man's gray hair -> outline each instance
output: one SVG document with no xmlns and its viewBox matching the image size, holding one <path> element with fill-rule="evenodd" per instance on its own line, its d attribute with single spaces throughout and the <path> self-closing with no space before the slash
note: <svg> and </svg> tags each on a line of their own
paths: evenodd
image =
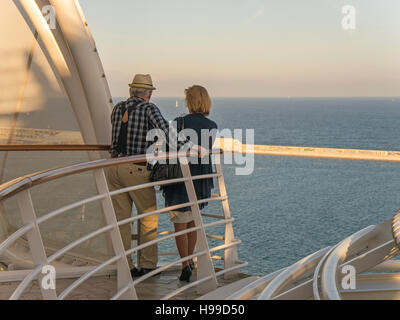
<svg viewBox="0 0 400 320">
<path fill-rule="evenodd" d="M 130 87 L 130 95 L 133 96 L 143 98 L 147 97 L 148 95 L 151 91 L 150 89 L 142 88 Z"/>
</svg>

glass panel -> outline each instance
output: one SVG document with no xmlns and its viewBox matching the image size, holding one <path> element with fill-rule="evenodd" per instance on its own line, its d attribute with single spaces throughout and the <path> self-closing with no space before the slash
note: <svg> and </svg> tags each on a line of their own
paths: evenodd
<svg viewBox="0 0 400 320">
<path fill-rule="evenodd" d="M 17 8 L 12 1 L 0 1 L 0 144 L 83 144 L 82 136 L 68 98 L 59 83 L 37 41 Z M 49 248 L 59 249 L 77 238 L 87 234 L 104 224 L 103 213 L 98 201 L 68 212 L 41 225 L 45 245 Z M 2 183 L 27 174 L 76 163 L 89 161 L 88 152 L 0 152 L 0 182 Z M 37 215 L 41 216 L 64 205 L 95 195 L 96 189 L 92 172 L 63 179 L 39 186 L 32 189 L 32 196 Z M 22 225 L 16 199 L 12 197 L 0 205 L 0 242 Z M 86 257 L 103 257 L 110 247 L 103 235 L 75 249 Z M 14 263 L 16 268 L 24 268 L 19 260 L 7 259 L 1 256 L 0 262 Z M 11 248 L 18 258 L 22 257 L 21 247 L 26 247 L 26 242 L 20 241 L 20 249 Z"/>
<path fill-rule="evenodd" d="M 1 2 L 0 41 L 0 143 L 5 144 L 61 144 L 82 143 L 82 138 L 68 98 L 59 84 L 45 56 L 41 50 L 34 36 L 17 9 L 12 2 Z M 14 33 L 8 33 L 11 28 Z"/>
</svg>

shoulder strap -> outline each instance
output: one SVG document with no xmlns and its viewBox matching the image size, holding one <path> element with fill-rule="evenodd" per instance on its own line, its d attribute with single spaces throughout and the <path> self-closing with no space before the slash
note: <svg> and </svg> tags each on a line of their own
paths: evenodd
<svg viewBox="0 0 400 320">
<path fill-rule="evenodd" d="M 125 113 L 127 108 L 126 105 L 126 101 L 122 101 L 124 102 L 121 102 L 122 106 L 122 117 Z"/>
<path fill-rule="evenodd" d="M 178 118 L 177 119 L 177 131 L 179 132 L 183 130 L 184 128 L 184 117 L 182 116 Z"/>
<path fill-rule="evenodd" d="M 118 152 L 121 154 L 127 154 L 127 145 L 128 125 L 130 116 L 133 110 L 142 103 L 141 101 L 137 103 L 127 106 L 127 101 L 123 101 L 122 103 L 121 101 L 122 107 L 122 117 L 124 116 L 127 111 L 128 113 L 128 120 L 125 124 L 122 120 L 121 122 L 120 133 L 119 132 L 118 143 Z"/>
<path fill-rule="evenodd" d="M 126 107 L 126 103 L 125 101 L 125 106 L 128 110 L 129 115 L 132 111 L 133 110 L 140 105 L 146 103 L 146 102 L 139 101 L 138 103 L 133 104 L 128 107 Z"/>
<path fill-rule="evenodd" d="M 127 106 L 127 101 L 123 101 L 122 103 L 121 101 L 122 107 L 122 115 L 124 115 L 128 110 L 128 120 L 133 110 L 141 104 L 143 103 L 141 101 L 137 103 L 133 104 L 129 106 Z M 122 124 L 124 124 L 123 122 Z"/>
</svg>

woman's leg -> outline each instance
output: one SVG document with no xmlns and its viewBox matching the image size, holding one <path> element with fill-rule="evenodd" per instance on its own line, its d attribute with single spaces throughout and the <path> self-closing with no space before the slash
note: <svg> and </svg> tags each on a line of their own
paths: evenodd
<svg viewBox="0 0 400 320">
<path fill-rule="evenodd" d="M 184 235 L 176 236 L 175 238 L 176 244 L 181 258 L 183 258 L 189 255 L 188 244 L 188 234 L 182 234 Z M 187 223 L 174 223 L 175 232 L 183 231 L 183 230 L 187 229 Z M 189 261 L 184 261 L 182 264 L 182 268 L 184 268 L 189 265 Z"/>
<path fill-rule="evenodd" d="M 197 231 L 193 231 L 188 234 L 188 255 L 192 255 L 194 251 L 197 240 Z M 192 222 L 187 223 L 187 229 L 196 227 L 194 221 L 190 221 Z M 193 261 L 192 258 L 189 262 L 189 263 Z"/>
</svg>

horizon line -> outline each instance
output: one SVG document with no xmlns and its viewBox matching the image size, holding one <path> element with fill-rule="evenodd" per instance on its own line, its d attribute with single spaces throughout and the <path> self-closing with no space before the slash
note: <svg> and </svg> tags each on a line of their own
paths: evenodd
<svg viewBox="0 0 400 320">
<path fill-rule="evenodd" d="M 257 97 L 249 96 L 215 96 L 210 99 L 222 99 L 220 98 L 227 99 L 386 99 L 400 99 L 400 96 L 255 96 Z M 151 99 L 165 98 L 184 99 L 184 96 L 156 96 Z M 128 96 L 113 96 L 113 98 L 128 98 Z"/>
</svg>

